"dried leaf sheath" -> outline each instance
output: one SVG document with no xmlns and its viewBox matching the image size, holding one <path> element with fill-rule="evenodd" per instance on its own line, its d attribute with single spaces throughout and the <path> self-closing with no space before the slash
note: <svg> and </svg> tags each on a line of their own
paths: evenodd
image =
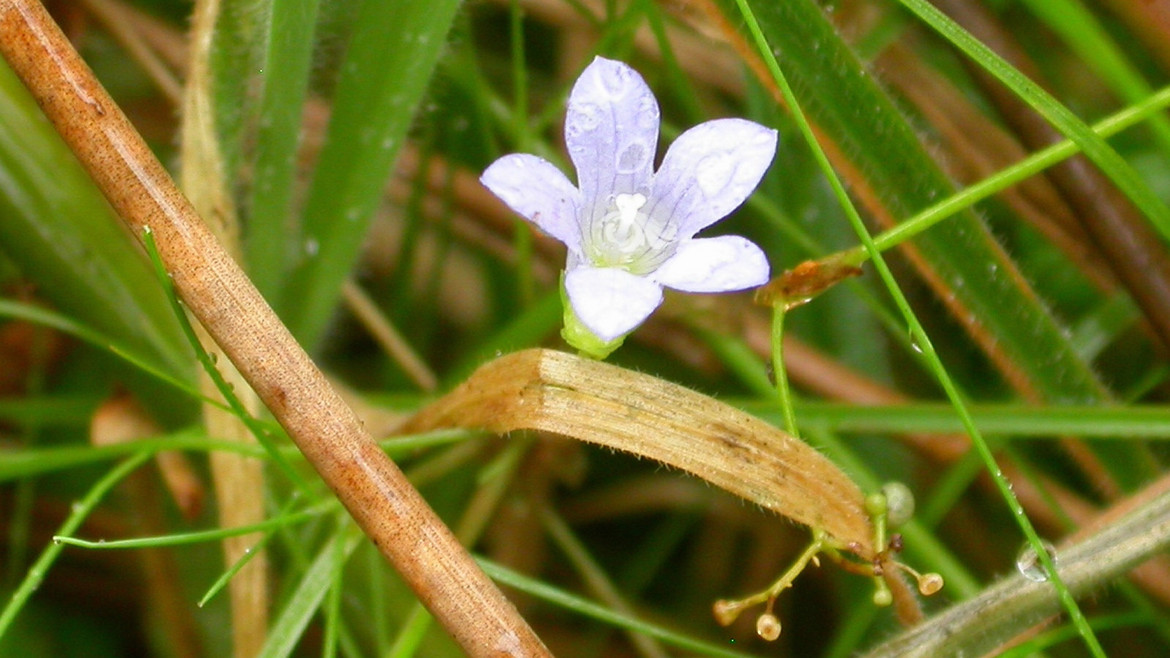
<svg viewBox="0 0 1170 658">
<path fill-rule="evenodd" d="M 543 430 L 650 458 L 693 474 L 717 486 L 806 525 L 821 528 L 865 559 L 873 557 L 872 532 L 861 491 L 839 468 L 812 447 L 753 416 L 684 387 L 607 364 L 551 350 L 533 349 L 504 356 L 481 367 L 463 384 L 410 419 L 401 431 L 415 432 L 447 427 L 475 427 L 501 433 L 521 429 Z"/>
</svg>

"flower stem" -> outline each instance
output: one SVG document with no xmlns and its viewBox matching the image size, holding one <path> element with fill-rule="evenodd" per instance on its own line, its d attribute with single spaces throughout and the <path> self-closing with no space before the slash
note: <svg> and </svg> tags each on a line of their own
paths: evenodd
<svg viewBox="0 0 1170 658">
<path fill-rule="evenodd" d="M 772 364 L 779 404 L 783 413 L 785 428 L 790 435 L 799 436 L 798 428 L 783 358 L 783 328 L 788 306 L 782 303 L 778 303 L 773 306 L 773 317 L 771 331 L 772 355 Z"/>
</svg>

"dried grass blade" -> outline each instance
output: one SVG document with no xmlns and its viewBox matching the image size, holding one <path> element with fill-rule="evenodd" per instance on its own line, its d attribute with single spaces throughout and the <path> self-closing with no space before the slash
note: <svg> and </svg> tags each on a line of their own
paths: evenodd
<svg viewBox="0 0 1170 658">
<path fill-rule="evenodd" d="M 874 555 L 873 534 L 860 489 L 832 462 L 809 445 L 747 413 L 689 389 L 643 374 L 553 350 L 533 349 L 506 355 L 481 367 L 456 389 L 409 419 L 400 431 L 415 432 L 447 427 L 481 428 L 501 433 L 522 429 L 546 431 L 653 459 L 692 474 L 741 497 L 807 526 L 821 528 L 866 560 Z"/>
</svg>

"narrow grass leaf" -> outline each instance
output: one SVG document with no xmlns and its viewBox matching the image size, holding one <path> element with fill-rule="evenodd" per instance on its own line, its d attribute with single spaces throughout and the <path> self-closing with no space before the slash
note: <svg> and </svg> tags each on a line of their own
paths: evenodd
<svg viewBox="0 0 1170 658">
<path fill-rule="evenodd" d="M 268 639 L 258 658 L 284 658 L 290 655 L 300 642 L 310 621 L 319 609 L 327 592 L 333 584 L 335 563 L 339 559 L 348 559 L 360 542 L 362 535 L 352 529 L 348 532 L 338 533 L 320 551 L 277 616 L 269 632 Z M 341 546 L 340 552 L 335 547 L 335 543 Z"/>
<path fill-rule="evenodd" d="M 356 261 L 367 228 L 379 202 L 392 165 L 429 82 L 459 4 L 458 0 L 439 0 L 424 3 L 399 1 L 366 0 L 360 7 L 338 82 L 326 141 L 317 164 L 303 215 L 304 232 L 298 261 L 284 287 L 278 308 L 292 332 L 310 350 L 317 344 L 329 322 L 342 285 Z"/>
<path fill-rule="evenodd" d="M 1070 110 L 936 8 L 925 0 L 899 0 L 902 5 L 999 80 L 1044 117 L 1056 128 L 1080 146 L 1084 154 L 1096 164 L 1140 210 L 1166 239 L 1170 239 L 1170 208 L 1155 195 L 1136 171 L 1110 146 L 1096 135 Z"/>
<path fill-rule="evenodd" d="M 0 217 L 0 248 L 21 270 L 26 278 L 36 283 L 38 292 L 70 317 L 121 344 L 157 370 L 181 376 L 190 372 L 189 358 L 177 324 L 166 309 L 163 296 L 150 273 L 150 266 L 114 217 L 107 204 L 6 64 L 0 61 Z"/>
<path fill-rule="evenodd" d="M 267 298 L 273 299 L 279 291 L 285 268 L 286 255 L 295 247 L 297 233 L 293 229 L 291 217 L 303 107 L 308 86 L 319 0 L 273 0 L 267 22 L 267 40 L 263 58 L 263 81 L 256 138 L 256 153 L 253 165 L 254 177 L 246 210 L 247 221 L 244 242 L 245 259 L 252 281 Z"/>
</svg>

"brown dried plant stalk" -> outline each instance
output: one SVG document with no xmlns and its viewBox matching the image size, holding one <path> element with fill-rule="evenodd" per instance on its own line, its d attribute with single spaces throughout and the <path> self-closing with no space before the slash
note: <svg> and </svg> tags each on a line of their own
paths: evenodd
<svg viewBox="0 0 1170 658">
<path fill-rule="evenodd" d="M 210 233 L 164 169 L 37 0 L 0 0 L 0 51 L 135 236 L 152 231 L 161 258 L 182 300 L 218 343 L 346 508 L 422 601 L 470 656 L 545 656 L 548 651 L 511 604 L 478 567 L 399 470 L 379 448 L 240 269 Z"/>
<path fill-rule="evenodd" d="M 212 36 L 220 13 L 220 0 L 197 0 L 191 16 L 188 74 L 182 89 L 180 133 L 181 155 L 179 185 L 214 236 L 233 258 L 239 258 L 239 221 L 226 181 L 213 108 Z M 269 599 L 269 565 L 267 552 L 259 547 L 263 533 L 251 533 L 222 539 L 224 563 L 229 566 L 247 558 L 247 562 L 233 576 L 228 586 L 230 601 L 233 656 L 243 658 L 259 655 L 267 639 Z M 209 466 L 216 493 L 218 522 L 223 527 L 240 527 L 258 523 L 266 517 L 264 461 L 224 451 L 209 454 Z M 245 443 L 256 442 L 245 422 L 222 404 L 203 403 L 203 425 L 209 436 Z M 246 411 L 253 416 L 260 411 L 260 401 L 231 362 L 217 357 L 221 350 L 207 333 L 197 326 L 197 336 L 204 349 L 221 363 L 218 368 Z M 200 371 L 199 384 L 201 392 L 211 400 L 226 402 L 208 372 Z"/>
</svg>

